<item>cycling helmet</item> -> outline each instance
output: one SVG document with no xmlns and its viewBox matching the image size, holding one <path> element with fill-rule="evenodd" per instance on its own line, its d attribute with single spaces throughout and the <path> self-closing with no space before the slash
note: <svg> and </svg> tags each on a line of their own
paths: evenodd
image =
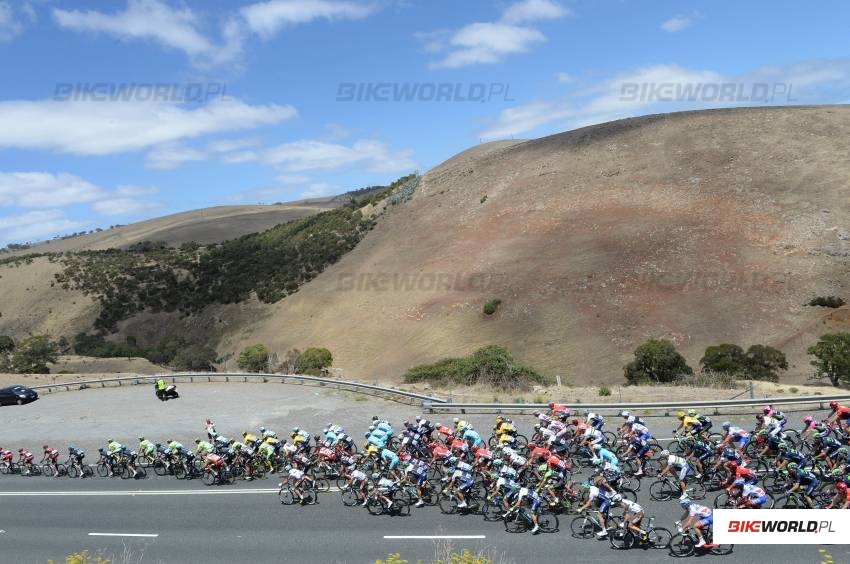
<svg viewBox="0 0 850 564">
<path fill-rule="evenodd" d="M 409 420 L 408 419 L 404 419 L 403 421 L 403 425 L 406 426 L 410 424 Z"/>
<path fill-rule="evenodd" d="M 679 500 L 679 504 L 684 508 L 689 508 L 693 503 L 690 499 L 685 497 L 686 498 L 680 498 Z"/>
<path fill-rule="evenodd" d="M 199 444 L 201 441 L 201 439 L 199 438 L 195 438 L 194 442 L 197 444 Z"/>
<path fill-rule="evenodd" d="M 770 434 L 769 433 L 768 429 L 761 429 L 759 432 L 759 436 L 766 437 Z"/>
<path fill-rule="evenodd" d="M 496 459 L 494 460 L 493 460 L 492 464 L 497 467 L 501 466 L 505 463 L 500 459 Z"/>
<path fill-rule="evenodd" d="M 843 482 L 838 482 L 835 487 L 839 490 L 842 491 L 846 491 L 848 487 L 847 484 L 842 481 Z"/>
<path fill-rule="evenodd" d="M 694 437 L 689 437 L 685 438 L 684 444 L 689 447 L 693 447 L 694 446 L 696 442 Z"/>
<path fill-rule="evenodd" d="M 624 418 L 628 418 L 630 415 L 629 411 L 625 411 L 625 410 L 620 413 L 620 415 Z"/>
<path fill-rule="evenodd" d="M 790 471 L 795 472 L 799 469 L 799 465 L 796 463 L 792 462 L 787 465 L 787 469 Z"/>
<path fill-rule="evenodd" d="M 374 431 L 376 428 L 376 426 L 374 425 L 370 425 L 368 429 L 371 431 Z"/>
<path fill-rule="evenodd" d="M 786 451 L 789 449 L 789 445 L 784 441 L 781 441 L 777 446 L 778 450 L 781 451 Z"/>
<path fill-rule="evenodd" d="M 247 436 L 248 434 L 248 432 L 247 431 L 243 431 L 242 434 L 243 438 Z"/>
<path fill-rule="evenodd" d="M 688 416 L 694 417 L 697 415 L 697 411 L 694 409 L 689 409 L 687 412 Z"/>
<path fill-rule="evenodd" d="M 541 427 L 540 424 L 535 424 L 534 427 L 535 431 L 539 431 Z"/>
<path fill-rule="evenodd" d="M 733 460 L 728 463 L 729 468 L 733 470 L 737 469 L 738 468 L 738 464 L 737 462 Z"/>
<path fill-rule="evenodd" d="M 847 456 L 848 452 L 848 448 L 846 447 L 840 447 L 837 451 L 838 454 L 843 456 Z"/>
<path fill-rule="evenodd" d="M 542 413 L 538 410 L 534 410 L 532 413 L 533 416 L 537 417 Z"/>
<path fill-rule="evenodd" d="M 157 448 L 161 448 L 161 443 L 155 443 L 155 447 Z"/>
<path fill-rule="evenodd" d="M 450 456 L 446 461 L 446 464 L 450 465 L 454 465 L 457 464 L 458 460 L 458 458 L 454 456 Z"/>
<path fill-rule="evenodd" d="M 113 439 L 109 438 L 107 439 L 107 443 L 109 443 L 113 442 Z"/>
<path fill-rule="evenodd" d="M 415 418 L 415 419 L 417 422 L 421 421 L 421 416 L 417 415 Z"/>
<path fill-rule="evenodd" d="M 49 445 L 45 445 L 47 444 L 43 445 L 43 450 L 47 450 L 49 449 Z"/>
<path fill-rule="evenodd" d="M 807 415 L 803 417 L 803 422 L 807 424 L 811 423 L 813 420 L 811 416 Z"/>
<path fill-rule="evenodd" d="M 830 408 L 834 410 L 836 410 L 839 406 L 838 402 L 836 401 L 831 401 L 829 404 Z"/>
<path fill-rule="evenodd" d="M 578 419 L 577 418 L 573 418 L 571 422 L 572 424 L 577 426 L 579 423 Z"/>
<path fill-rule="evenodd" d="M 368 432 L 364 432 L 364 437 L 368 438 L 370 436 L 370 432 L 366 431 Z"/>
<path fill-rule="evenodd" d="M 297 427 L 293 427 L 292 430 L 293 433 L 298 433 L 300 430 L 300 428 L 296 426 Z"/>
<path fill-rule="evenodd" d="M 285 471 L 288 472 L 292 469 L 292 466 L 289 464 L 287 464 L 284 468 Z"/>
<path fill-rule="evenodd" d="M 756 414 L 756 419 L 759 421 L 763 421 L 764 417 L 764 415 L 760 414 Z"/>
<path fill-rule="evenodd" d="M 678 411 L 677 411 L 676 415 L 678 419 L 683 419 L 685 414 L 684 411 L 680 410 Z"/>
<path fill-rule="evenodd" d="M 138 439 L 140 442 L 145 440 L 145 437 L 141 436 L 139 436 Z"/>
<path fill-rule="evenodd" d="M 670 452 L 667 450 L 662 450 L 659 454 L 659 455 L 661 458 L 665 458 L 670 456 Z"/>
<path fill-rule="evenodd" d="M 579 484 L 579 488 L 583 490 L 589 490 L 591 486 L 592 485 L 587 482 L 583 482 Z"/>
<path fill-rule="evenodd" d="M 19 448 L 18 451 L 19 453 L 23 453 L 24 451 L 24 449 L 23 448 Z"/>
<path fill-rule="evenodd" d="M 724 421 L 722 424 L 722 428 L 726 429 L 727 431 L 731 426 L 731 422 L 727 421 Z"/>
<path fill-rule="evenodd" d="M 770 405 L 763 405 L 762 408 L 763 413 L 766 414 L 770 412 L 771 410 L 772 409 Z"/>
<path fill-rule="evenodd" d="M 453 423 L 456 424 L 460 421 L 459 418 L 455 417 L 454 419 L 453 417 Z"/>
<path fill-rule="evenodd" d="M 325 434 L 329 432 L 329 429 L 327 428 L 323 428 L 322 431 L 323 434 Z"/>
<path fill-rule="evenodd" d="M 621 494 L 617 493 L 611 499 L 612 502 L 615 503 L 619 503 L 621 500 L 622 502 L 623 497 Z"/>
<path fill-rule="evenodd" d="M 602 446 L 603 445 L 595 444 L 591 446 L 594 451 L 598 451 L 601 450 Z"/>
<path fill-rule="evenodd" d="M 594 466 L 598 466 L 602 464 L 602 460 L 599 458 L 595 458 L 591 461 Z"/>
<path fill-rule="evenodd" d="M 371 474 L 371 478 L 376 481 L 380 479 L 381 477 L 381 476 L 380 472 L 375 472 Z"/>
</svg>

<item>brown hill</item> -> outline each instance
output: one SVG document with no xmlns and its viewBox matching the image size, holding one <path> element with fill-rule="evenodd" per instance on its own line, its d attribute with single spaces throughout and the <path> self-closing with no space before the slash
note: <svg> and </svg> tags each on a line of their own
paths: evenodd
<svg viewBox="0 0 850 564">
<path fill-rule="evenodd" d="M 409 203 L 391 210 L 357 248 L 298 292 L 272 307 L 269 315 L 224 337 L 218 348 L 233 351 L 251 342 L 265 342 L 279 351 L 319 344 L 333 350 L 336 364 L 354 376 L 396 379 L 412 364 L 463 354 L 489 343 L 505 344 L 523 361 L 577 383 L 622 380 L 622 367 L 638 344 L 651 337 L 671 338 L 695 366 L 706 346 L 723 342 L 781 345 L 792 364 L 789 380 L 801 380 L 810 372 L 804 349 L 823 332 L 848 326 L 846 314 L 801 305 L 814 295 L 846 295 L 850 234 L 850 107 L 797 107 L 703 111 L 627 119 L 525 142 L 481 145 L 429 171 Z M 503 300 L 499 311 L 490 318 L 481 313 L 483 304 L 492 297 Z M 406 290 L 403 275 L 421 277 Z M 402 277 L 393 289 L 392 274 Z"/>
<path fill-rule="evenodd" d="M 290 296 L 272 306 L 255 302 L 211 307 L 185 324 L 174 314 L 142 314 L 120 325 L 123 333 L 152 338 L 169 330 L 188 331 L 210 340 L 220 353 L 235 352 L 250 343 L 263 342 L 280 355 L 290 348 L 328 346 L 346 376 L 397 381 L 410 365 L 468 353 L 488 343 L 507 345 L 521 361 L 577 384 L 622 381 L 622 368 L 636 346 L 653 336 L 672 339 L 695 367 L 706 346 L 724 342 L 774 345 L 786 352 L 792 365 L 786 380 L 801 381 L 809 372 L 805 350 L 822 332 L 848 328 L 848 312 L 802 306 L 816 295 L 846 295 L 850 244 L 850 106 L 715 110 L 643 117 L 598 125 L 535 140 L 481 145 L 457 155 L 425 174 L 411 201 L 387 208 L 374 230 L 348 255 Z M 37 260 L 35 265 L 0 268 L 0 330 L 50 330 L 55 336 L 90 322 L 95 313 L 88 298 L 50 287 L 49 263 Z M 494 297 L 503 300 L 496 314 L 483 315 L 483 304 Z"/>
</svg>

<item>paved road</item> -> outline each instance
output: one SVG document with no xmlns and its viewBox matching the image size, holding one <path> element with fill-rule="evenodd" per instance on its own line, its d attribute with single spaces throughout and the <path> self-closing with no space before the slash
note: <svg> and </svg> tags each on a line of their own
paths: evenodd
<svg viewBox="0 0 850 564">
<path fill-rule="evenodd" d="M 560 532 L 546 535 L 508 535 L 499 523 L 489 523 L 478 517 L 443 516 L 436 507 L 416 510 L 408 517 L 370 516 L 364 509 L 343 507 L 336 492 L 323 495 L 317 507 L 281 506 L 271 484 L 241 484 L 232 488 L 205 488 L 198 484 L 163 479 L 132 483 L 112 480 L 87 481 L 32 479 L 5 476 L 0 483 L 0 501 L 3 507 L 0 540 L 4 563 L 44 562 L 50 558 L 62 560 L 66 554 L 85 548 L 108 555 L 121 555 L 125 546 L 136 556 L 143 555 L 143 562 L 328 562 L 369 563 L 397 551 L 410 561 L 433 558 L 436 541 L 429 539 L 389 539 L 384 536 L 430 536 L 449 535 L 478 536 L 482 538 L 451 540 L 455 548 L 486 549 L 505 558 L 506 562 L 624 562 L 640 564 L 668 560 L 666 553 L 632 551 L 626 554 L 613 551 L 607 541 L 571 539 L 565 522 Z M 739 547 L 728 557 L 712 557 L 713 561 L 733 563 L 821 562 L 823 556 L 815 546 Z M 835 562 L 850 560 L 847 547 L 828 547 Z M 659 509 L 667 520 L 673 520 L 672 508 Z M 128 535 L 159 535 L 154 537 L 119 536 Z M 118 536 L 89 536 L 93 533 Z M 145 496 L 144 491 L 160 493 Z"/>
<path fill-rule="evenodd" d="M 570 538 L 568 516 L 563 517 L 559 533 L 547 535 L 507 535 L 500 523 L 486 523 L 479 517 L 443 516 L 436 507 L 416 510 L 408 517 L 373 517 L 362 508 L 345 508 L 334 493 L 324 495 L 316 507 L 282 507 L 276 499 L 274 478 L 223 488 L 206 488 L 199 483 L 152 477 L 141 481 L 110 479 L 77 480 L 0 476 L 0 504 L 5 508 L 0 519 L 2 562 L 45 562 L 82 549 L 120 555 L 125 546 L 144 562 L 371 562 L 397 551 L 410 561 L 434 559 L 435 540 L 384 537 L 458 535 L 484 538 L 453 539 L 454 548 L 487 549 L 511 562 L 621 562 L 625 555 L 611 550 L 609 543 Z M 199 384 L 182 386 L 183 399 L 163 403 L 154 399 L 148 386 L 57 393 L 28 406 L 0 408 L 0 446 L 37 448 L 44 442 L 64 446 L 71 441 L 92 451 L 109 436 L 133 444 L 139 431 L 159 439 L 173 437 L 188 443 L 199 434 L 204 416 L 216 417 L 221 431 L 232 436 L 262 423 L 283 432 L 295 423 L 316 430 L 329 421 L 339 421 L 353 430 L 361 430 L 375 413 L 396 421 L 416 413 L 415 408 L 381 400 L 355 401 L 351 395 L 320 388 L 264 384 L 232 384 L 221 386 Z M 732 555 L 711 560 L 733 563 L 821 562 L 824 555 L 814 546 L 738 547 Z M 678 516 L 678 505 L 651 503 L 643 490 L 638 499 L 668 528 Z M 631 551 L 626 560 L 639 564 L 669 559 L 656 552 Z M 670 418 L 653 418 L 649 424 L 660 435 L 669 435 Z M 850 561 L 848 547 L 827 547 L 835 562 Z M 470 416 L 479 429 L 488 429 L 493 415 Z M 129 534 L 159 535 L 148 537 L 100 536 Z M 749 427 L 753 419 L 738 417 L 737 421 Z M 531 425 L 531 417 L 521 418 L 523 428 Z"/>
</svg>

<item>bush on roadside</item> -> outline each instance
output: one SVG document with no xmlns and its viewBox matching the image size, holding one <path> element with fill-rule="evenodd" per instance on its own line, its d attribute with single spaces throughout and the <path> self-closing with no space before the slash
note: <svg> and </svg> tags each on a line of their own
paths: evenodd
<svg viewBox="0 0 850 564">
<path fill-rule="evenodd" d="M 407 383 L 428 382 L 434 385 L 468 385 L 483 384 L 502 389 L 528 389 L 533 384 L 550 385 L 554 380 L 537 372 L 531 368 L 516 362 L 508 350 L 501 346 L 491 345 L 480 349 L 468 357 L 443 359 L 432 364 L 416 366 L 408 370 L 404 378 Z"/>
<path fill-rule="evenodd" d="M 483 312 L 487 315 L 491 315 L 496 312 L 496 311 L 501 304 L 502 303 L 500 299 L 496 298 L 489 301 L 484 304 L 483 308 Z"/>
<path fill-rule="evenodd" d="M 310 347 L 298 356 L 295 365 L 296 372 L 300 374 L 308 374 L 317 375 L 321 374 L 323 370 L 331 366 L 333 362 L 333 358 L 331 352 L 325 348 Z"/>
<path fill-rule="evenodd" d="M 237 359 L 237 364 L 240 369 L 249 372 L 264 372 L 268 370 L 269 356 L 269 352 L 266 346 L 262 344 L 254 344 L 243 349 L 240 353 Z"/>
<path fill-rule="evenodd" d="M 612 394 L 611 390 L 607 387 L 602 385 L 599 389 L 598 394 L 600 396 L 611 396 Z"/>
<path fill-rule="evenodd" d="M 635 359 L 624 367 L 624 373 L 628 384 L 645 384 L 672 383 L 684 376 L 693 375 L 693 370 L 687 363 L 671 342 L 663 339 L 653 339 L 642 344 L 634 352 Z"/>
<path fill-rule="evenodd" d="M 845 300 L 843 298 L 836 296 L 820 296 L 814 298 L 808 302 L 808 306 L 816 306 L 832 308 L 837 308 L 842 306 L 845 304 Z"/>
</svg>

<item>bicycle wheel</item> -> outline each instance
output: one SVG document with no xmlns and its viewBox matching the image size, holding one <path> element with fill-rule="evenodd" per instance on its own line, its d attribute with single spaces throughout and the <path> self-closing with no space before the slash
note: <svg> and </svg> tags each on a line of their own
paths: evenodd
<svg viewBox="0 0 850 564">
<path fill-rule="evenodd" d="M 648 541 L 653 549 L 667 549 L 670 545 L 672 538 L 672 532 L 665 528 L 659 527 L 648 530 Z"/>
<path fill-rule="evenodd" d="M 445 514 L 455 514 L 458 508 L 457 507 L 458 501 L 456 497 L 453 492 L 441 492 L 439 499 L 439 504 L 441 512 Z"/>
<path fill-rule="evenodd" d="M 667 480 L 663 479 L 661 480 L 657 480 L 651 484 L 649 490 L 650 498 L 656 501 L 667 501 L 674 497 L 674 486 Z"/>
<path fill-rule="evenodd" d="M 371 497 L 368 502 L 367 509 L 371 515 L 379 515 L 383 514 L 385 510 L 385 506 L 381 500 L 376 497 Z"/>
<path fill-rule="evenodd" d="M 573 519 L 570 526 L 573 538 L 577 538 L 586 539 L 591 538 L 594 534 L 596 526 L 593 521 L 586 516 L 579 515 Z"/>
<path fill-rule="evenodd" d="M 630 488 L 622 487 L 618 492 L 623 498 L 631 500 L 633 502 L 637 502 L 637 495 L 635 491 Z"/>
<path fill-rule="evenodd" d="M 173 471 L 174 476 L 178 479 L 186 479 L 186 470 L 182 463 L 174 466 Z"/>
<path fill-rule="evenodd" d="M 280 489 L 278 494 L 281 504 L 288 505 L 292 505 L 294 502 L 294 496 L 291 490 L 288 487 Z"/>
<path fill-rule="evenodd" d="M 517 449 L 522 448 L 524 448 L 528 446 L 528 441 L 527 437 L 519 433 L 516 437 L 516 447 Z"/>
<path fill-rule="evenodd" d="M 310 488 L 304 488 L 302 495 L 303 500 L 305 505 L 312 505 L 317 503 L 318 496 L 318 492 L 314 489 Z"/>
<path fill-rule="evenodd" d="M 167 472 L 166 464 L 161 460 L 156 460 L 153 464 L 153 468 L 156 475 L 161 476 L 165 476 Z"/>
<path fill-rule="evenodd" d="M 361 494 L 359 490 L 350 488 L 346 490 L 341 492 L 343 504 L 348 507 L 352 507 L 362 503 L 363 499 Z"/>
<path fill-rule="evenodd" d="M 96 468 L 98 476 L 103 477 L 107 477 L 109 474 L 109 468 L 106 464 L 102 463 L 98 463 Z"/>
<path fill-rule="evenodd" d="M 521 533 L 527 531 L 527 524 L 521 512 L 519 511 L 514 511 L 504 518 L 504 523 L 506 532 L 511 533 Z"/>
<path fill-rule="evenodd" d="M 78 470 L 76 466 L 72 465 L 68 467 L 67 472 L 68 476 L 72 478 L 76 478 L 80 475 L 80 471 Z"/>
<path fill-rule="evenodd" d="M 733 552 L 734 545 L 729 545 L 719 544 L 715 546 L 709 551 L 713 554 L 716 555 L 724 556 L 729 554 Z"/>
<path fill-rule="evenodd" d="M 483 515 L 485 521 L 495 522 L 503 519 L 502 515 L 504 510 L 500 503 L 500 499 L 496 498 L 488 501 L 484 504 Z"/>
<path fill-rule="evenodd" d="M 625 550 L 630 548 L 634 542 L 634 537 L 632 533 L 626 529 L 617 528 L 609 534 L 609 539 L 613 548 L 619 550 Z"/>
<path fill-rule="evenodd" d="M 43 475 L 47 477 L 51 477 L 55 474 L 54 470 L 52 466 L 48 464 L 46 464 L 41 467 Z"/>
<path fill-rule="evenodd" d="M 140 465 L 136 465 L 137 474 L 136 478 L 139 479 L 143 479 L 147 477 L 147 473 L 145 468 Z"/>
<path fill-rule="evenodd" d="M 728 493 L 724 492 L 716 497 L 714 501 L 714 507 L 717 508 L 729 509 L 734 508 L 734 504 L 731 501 Z"/>
<path fill-rule="evenodd" d="M 687 557 L 694 553 L 695 543 L 691 538 L 681 533 L 677 533 L 671 540 L 669 546 L 670 555 L 674 557 Z"/>
<path fill-rule="evenodd" d="M 688 497 L 694 500 L 704 500 L 707 494 L 707 490 L 705 486 L 702 482 L 697 482 L 686 483 L 686 492 L 688 493 Z"/>
<path fill-rule="evenodd" d="M 776 504 L 776 508 L 793 509 L 801 509 L 806 508 L 804 501 L 802 500 L 800 496 L 793 494 L 788 495 L 784 495 L 777 499 Z"/>
<path fill-rule="evenodd" d="M 331 487 L 330 482 L 327 478 L 321 478 L 315 480 L 315 487 L 318 492 L 329 492 Z"/>
<path fill-rule="evenodd" d="M 212 470 L 207 469 L 204 472 L 202 479 L 203 483 L 208 486 L 213 486 L 216 482 L 216 476 Z"/>
<path fill-rule="evenodd" d="M 553 533 L 559 531 L 559 519 L 555 514 L 548 510 L 543 510 L 538 516 L 538 524 L 542 532 L 547 533 Z"/>
</svg>

